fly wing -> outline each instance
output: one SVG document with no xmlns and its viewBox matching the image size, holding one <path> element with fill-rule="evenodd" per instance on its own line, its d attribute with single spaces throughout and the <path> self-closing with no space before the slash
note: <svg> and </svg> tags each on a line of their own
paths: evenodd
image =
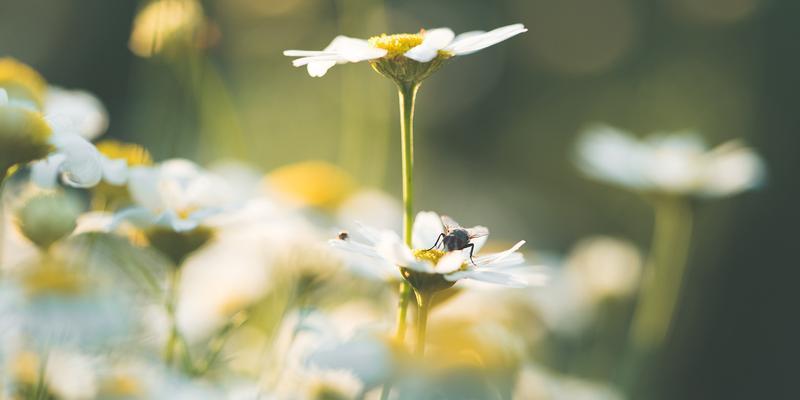
<svg viewBox="0 0 800 400">
<path fill-rule="evenodd" d="M 449 234 L 451 232 L 456 229 L 461 228 L 461 226 L 454 220 L 450 217 L 445 215 L 441 215 L 441 220 L 444 227 L 444 230 L 445 234 Z"/>
<path fill-rule="evenodd" d="M 488 228 L 487 228 L 483 226 L 477 226 L 470 228 L 466 229 L 468 233 L 469 238 L 472 239 L 488 236 L 489 232 Z"/>
</svg>

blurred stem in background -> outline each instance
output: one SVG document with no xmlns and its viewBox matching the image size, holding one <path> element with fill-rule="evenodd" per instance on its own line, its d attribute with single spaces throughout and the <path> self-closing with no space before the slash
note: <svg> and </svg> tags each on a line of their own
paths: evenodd
<svg viewBox="0 0 800 400">
<path fill-rule="evenodd" d="M 168 337 L 164 348 L 163 355 L 165 362 L 168 366 L 172 366 L 179 337 L 176 314 L 176 308 L 177 294 L 180 277 L 180 269 L 176 266 L 170 271 L 167 292 L 165 298 L 165 305 L 168 319 L 169 329 Z"/>
<path fill-rule="evenodd" d="M 3 171 L 0 171 L 0 277 L 2 277 L 4 257 L 5 231 L 6 231 L 5 214 L 4 192 L 6 181 L 10 174 L 7 170 Z"/>
<path fill-rule="evenodd" d="M 428 314 L 432 298 L 432 294 L 428 293 L 417 292 L 418 313 L 417 317 L 417 321 L 416 352 L 415 350 L 416 355 L 420 357 L 424 356 L 425 348 Z"/>
<path fill-rule="evenodd" d="M 688 199 L 680 196 L 660 196 L 654 201 L 655 214 L 654 231 L 650 256 L 650 266 L 643 279 L 638 300 L 631 327 L 631 338 L 636 349 L 643 352 L 655 351 L 660 348 L 669 331 L 679 296 L 682 282 L 686 267 L 691 238 L 692 222 L 692 211 Z"/>
</svg>

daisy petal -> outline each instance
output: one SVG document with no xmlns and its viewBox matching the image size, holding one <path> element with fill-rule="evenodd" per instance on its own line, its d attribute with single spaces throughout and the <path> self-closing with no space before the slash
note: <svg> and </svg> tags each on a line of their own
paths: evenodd
<svg viewBox="0 0 800 400">
<path fill-rule="evenodd" d="M 127 180 L 128 173 L 127 168 L 127 161 L 123 159 L 109 159 L 103 156 L 101 159 L 101 163 L 103 171 L 103 177 L 105 181 L 114 185 L 123 185 Z"/>
<path fill-rule="evenodd" d="M 459 270 L 465 261 L 469 254 L 461 251 L 455 251 L 447 254 L 442 257 L 438 262 L 435 268 L 435 272 L 442 274 L 446 274 L 457 271 Z"/>
<path fill-rule="evenodd" d="M 504 260 L 513 255 L 521 246 L 525 244 L 524 240 L 518 242 L 511 248 L 503 252 L 479 257 L 475 259 L 476 264 L 483 266 L 490 266 L 499 263 Z"/>
<path fill-rule="evenodd" d="M 56 134 L 51 137 L 51 141 L 58 151 L 66 156 L 64 161 L 60 168 L 61 175 L 64 183 L 70 186 L 82 188 L 92 187 L 99 183 L 102 178 L 103 174 L 101 155 L 97 149 L 89 142 L 85 139 L 77 135 L 71 134 Z"/>
<path fill-rule="evenodd" d="M 441 218 L 437 213 L 424 211 L 418 213 L 414 221 L 412 232 L 412 246 L 416 249 L 426 249 L 432 247 L 436 241 L 443 232 L 443 227 Z"/>
<path fill-rule="evenodd" d="M 439 51 L 447 46 L 453 41 L 454 35 L 453 31 L 448 28 L 437 28 L 426 32 L 422 43 L 406 52 L 404 56 L 419 62 L 429 62 L 437 57 Z"/>
<path fill-rule="evenodd" d="M 443 49 L 456 55 L 465 55 L 473 53 L 501 42 L 519 34 L 528 31 L 522 24 L 515 24 L 506 26 L 481 34 L 471 34 L 453 41 L 449 46 Z"/>
<path fill-rule="evenodd" d="M 523 288 L 528 286 L 527 281 L 517 276 L 505 273 L 493 271 L 473 271 L 454 272 L 453 274 L 445 275 L 445 280 L 454 281 L 461 279 L 469 279 L 511 287 L 518 288 Z"/>
<path fill-rule="evenodd" d="M 31 180 L 37 185 L 43 188 L 48 189 L 55 188 L 58 180 L 58 176 L 61 166 L 66 159 L 66 155 L 57 153 L 58 154 L 53 154 L 42 160 L 39 160 L 33 163 L 31 167 Z"/>
</svg>

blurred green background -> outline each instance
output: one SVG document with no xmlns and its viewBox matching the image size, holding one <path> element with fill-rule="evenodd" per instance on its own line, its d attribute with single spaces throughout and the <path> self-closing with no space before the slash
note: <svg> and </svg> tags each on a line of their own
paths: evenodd
<svg viewBox="0 0 800 400">
<path fill-rule="evenodd" d="M 323 158 L 344 167 L 366 186 L 375 186 L 400 195 L 400 170 L 396 95 L 391 84 L 362 64 L 335 67 L 324 78 L 312 78 L 280 54 L 285 49 L 322 49 L 337 33 L 360 37 L 448 25 L 457 32 L 523 22 L 531 31 L 476 55 L 456 59 L 423 85 L 418 100 L 416 134 L 417 208 L 444 211 L 468 224 L 488 223 L 499 237 L 525 237 L 535 250 L 564 251 L 586 234 L 608 234 L 631 239 L 644 250 L 649 242 L 652 216 L 648 207 L 634 195 L 583 179 L 571 161 L 572 144 L 580 128 L 598 120 L 642 133 L 688 129 L 701 131 L 711 145 L 741 137 L 765 157 L 770 172 L 766 188 L 730 199 L 700 203 L 688 277 L 675 329 L 662 359 L 659 386 L 663 398 L 791 398 L 798 369 L 797 250 L 799 137 L 800 2 L 789 0 L 585 0 L 423 1 L 207 0 L 202 3 L 209 21 L 202 49 L 176 58 L 134 56 L 128 46 L 135 15 L 147 2 L 94 0 L 0 0 L 0 55 L 10 55 L 34 66 L 52 83 L 69 88 L 85 88 L 101 98 L 112 115 L 109 136 L 146 145 L 158 160 L 181 155 L 203 162 L 227 158 L 244 160 L 266 170 L 295 161 Z"/>
</svg>

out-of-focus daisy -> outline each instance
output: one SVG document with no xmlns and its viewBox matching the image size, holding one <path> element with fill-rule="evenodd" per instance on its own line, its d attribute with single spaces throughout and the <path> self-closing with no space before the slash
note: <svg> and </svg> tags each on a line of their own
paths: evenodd
<svg viewBox="0 0 800 400">
<path fill-rule="evenodd" d="M 422 30 L 418 33 L 384 34 L 366 40 L 343 36 L 337 36 L 323 51 L 289 50 L 284 51 L 284 56 L 299 57 L 292 62 L 295 67 L 306 66 L 310 76 L 321 77 L 334 65 L 339 64 L 369 61 L 377 71 L 393 79 L 405 81 L 411 80 L 419 82 L 441 66 L 441 62 L 455 56 L 471 54 L 527 31 L 523 24 L 514 24 L 495 29 L 489 32 L 471 31 L 456 36 L 450 28 L 440 28 L 428 30 Z"/>
<path fill-rule="evenodd" d="M 137 13 L 129 41 L 129 49 L 138 56 L 146 58 L 183 47 L 193 47 L 197 45 L 202 45 L 203 33 L 207 25 L 206 18 L 201 4 L 195 0 L 157 0 L 147 4 Z"/>
<path fill-rule="evenodd" d="M 577 162 L 582 171 L 593 178 L 636 190 L 673 194 L 715 197 L 729 196 L 758 186 L 765 178 L 765 169 L 762 159 L 751 149 L 742 145 L 738 140 L 730 141 L 708 150 L 698 133 L 680 132 L 668 135 L 654 135 L 641 140 L 624 131 L 606 125 L 597 125 L 584 132 L 577 146 Z"/>
<path fill-rule="evenodd" d="M 49 86 L 45 99 L 44 115 L 53 131 L 49 143 L 56 149 L 48 157 L 33 164 L 31 175 L 33 181 L 42 187 L 54 188 L 59 178 L 69 186 L 85 188 L 94 186 L 103 181 L 116 185 L 124 184 L 127 177 L 127 164 L 125 158 L 112 159 L 101 153 L 90 141 L 105 132 L 108 125 L 107 111 L 96 97 L 85 91 L 63 89 Z"/>
<path fill-rule="evenodd" d="M 6 171 L 16 165 L 27 163 L 46 156 L 51 148 L 49 141 L 52 131 L 41 113 L 22 104 L 9 97 L 9 93 L 4 87 L 0 86 L 0 179 L 5 178 Z M 0 70 L 4 61 L 0 59 Z"/>
<path fill-rule="evenodd" d="M 73 132 L 88 140 L 93 140 L 106 132 L 109 123 L 108 113 L 100 100 L 90 93 L 82 90 L 70 90 L 54 86 L 48 86 L 44 102 L 44 112 L 51 126 L 57 131 L 68 131 Z"/>
<path fill-rule="evenodd" d="M 199 226 L 209 217 L 218 213 L 228 201 L 225 182 L 217 176 L 205 170 L 193 162 L 183 159 L 171 159 L 151 167 L 144 167 L 131 168 L 128 188 L 136 205 L 117 214 L 118 220 L 128 220 L 140 227 L 146 228 L 155 226 L 167 228 L 178 232 L 189 231 Z"/>
<path fill-rule="evenodd" d="M 407 247 L 394 231 L 381 231 L 362 226 L 358 232 L 367 240 L 364 244 L 347 237 L 332 240 L 331 244 L 340 249 L 369 256 L 383 262 L 375 265 L 395 265 L 401 267 L 403 276 L 419 291 L 432 292 L 448 288 L 460 279 L 470 279 L 513 287 L 526 287 L 528 282 L 517 275 L 515 270 L 524 264 L 524 257 L 517 251 L 526 241 L 520 241 L 504 252 L 484 255 L 478 254 L 486 240 L 484 236 L 472 242 L 473 247 L 448 251 L 437 248 L 436 243 L 445 233 L 445 227 L 440 216 L 434 212 L 420 212 L 415 219 L 413 230 L 413 248 Z"/>
<path fill-rule="evenodd" d="M 176 266 L 181 265 L 187 256 L 207 243 L 213 236 L 214 230 L 206 224 L 209 218 L 223 211 L 231 202 L 225 181 L 218 176 L 185 159 L 172 159 L 151 167 L 144 166 L 130 169 L 128 188 L 135 205 L 117 213 L 112 228 L 116 228 L 126 221 L 141 229 L 147 237 L 151 245 L 169 258 Z"/>
</svg>

